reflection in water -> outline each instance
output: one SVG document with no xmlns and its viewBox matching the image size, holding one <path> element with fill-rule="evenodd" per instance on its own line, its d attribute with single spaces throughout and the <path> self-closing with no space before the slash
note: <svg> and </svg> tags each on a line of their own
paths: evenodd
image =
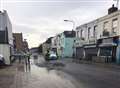
<svg viewBox="0 0 120 88">
<path fill-rule="evenodd" d="M 24 63 L 25 72 L 29 72 L 31 68 L 30 61 L 29 59 L 31 58 L 25 58 L 25 65 Z"/>
<path fill-rule="evenodd" d="M 47 67 L 40 67 L 34 64 L 40 63 L 43 64 L 41 63 L 45 63 L 42 57 L 37 58 L 39 59 L 33 59 L 35 58 L 31 57 L 30 62 L 29 64 L 25 64 L 25 66 L 26 72 L 23 72 L 22 82 L 23 84 L 21 85 L 23 86 L 18 88 L 76 88 L 74 84 L 69 80 L 68 80 L 66 75 L 65 74 L 65 73 L 59 71 L 52 69 L 54 70 L 48 70 Z"/>
</svg>

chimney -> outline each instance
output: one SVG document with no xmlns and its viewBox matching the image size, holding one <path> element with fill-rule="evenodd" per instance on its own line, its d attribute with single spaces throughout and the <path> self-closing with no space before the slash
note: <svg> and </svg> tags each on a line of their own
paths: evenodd
<svg viewBox="0 0 120 88">
<path fill-rule="evenodd" d="M 108 9 L 108 14 L 114 13 L 114 12 L 118 11 L 118 8 L 114 6 L 114 3 L 111 8 Z"/>
</svg>

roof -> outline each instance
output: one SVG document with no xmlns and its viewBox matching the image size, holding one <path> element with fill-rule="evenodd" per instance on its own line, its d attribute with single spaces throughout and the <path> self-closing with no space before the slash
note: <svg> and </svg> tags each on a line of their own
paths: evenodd
<svg viewBox="0 0 120 88">
<path fill-rule="evenodd" d="M 76 35 L 75 31 L 65 31 L 63 32 L 66 38 L 67 37 L 75 37 L 75 33 Z"/>
<path fill-rule="evenodd" d="M 112 11 L 110 11 L 110 14 L 107 14 L 98 18 L 93 20 L 94 21 L 90 21 L 86 23 L 84 23 L 76 27 L 76 29 L 78 29 L 82 26 L 85 26 L 89 24 L 90 23 L 100 21 L 106 18 L 109 18 L 116 15 L 117 13 L 117 15 L 120 14 L 120 10 L 116 10 L 118 8 L 114 7 L 115 8 L 112 7 Z M 113 10 L 114 8 L 116 11 Z M 110 7 L 110 9 L 111 9 L 111 8 Z"/>
<path fill-rule="evenodd" d="M 45 42 L 46 43 L 51 43 L 51 39 L 54 37 L 52 37 L 48 38 Z"/>
</svg>

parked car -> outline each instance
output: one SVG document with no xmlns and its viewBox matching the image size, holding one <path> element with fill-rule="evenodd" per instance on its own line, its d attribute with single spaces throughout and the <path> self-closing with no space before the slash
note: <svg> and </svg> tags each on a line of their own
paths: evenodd
<svg viewBox="0 0 120 88">
<path fill-rule="evenodd" d="M 57 60 L 57 56 L 56 53 L 51 53 L 49 56 L 49 60 Z"/>
<path fill-rule="evenodd" d="M 4 55 L 0 54 L 0 66 L 5 65 L 5 61 L 3 56 Z"/>
</svg>

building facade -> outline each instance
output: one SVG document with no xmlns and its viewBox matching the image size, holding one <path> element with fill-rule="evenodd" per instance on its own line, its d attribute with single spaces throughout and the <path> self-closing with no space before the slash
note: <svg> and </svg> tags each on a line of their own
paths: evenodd
<svg viewBox="0 0 120 88">
<path fill-rule="evenodd" d="M 68 58 L 73 56 L 73 49 L 74 45 L 75 35 L 76 34 L 75 31 L 65 31 L 57 35 L 52 38 L 51 46 L 51 50 L 55 52 L 57 53 L 55 54 L 57 54 L 59 59 L 63 58 L 67 58 L 68 56 Z"/>
<path fill-rule="evenodd" d="M 83 58 L 87 58 L 90 59 L 87 57 L 90 57 L 90 55 L 97 55 L 96 51 L 97 47 L 96 44 L 97 46 L 97 30 L 98 32 L 97 27 L 98 20 L 95 20 L 86 24 L 81 25 L 76 28 L 76 42 L 75 40 L 76 44 L 76 58 L 81 58 L 79 59 Z M 90 52 L 91 51 L 93 52 Z M 82 53 L 79 53 L 80 52 Z"/>
<path fill-rule="evenodd" d="M 42 45 L 42 54 L 45 56 L 47 52 L 51 50 L 52 42 L 52 38 L 54 37 L 51 37 L 47 39 Z"/>
<path fill-rule="evenodd" d="M 75 37 L 75 31 L 64 31 L 61 35 L 60 48 L 61 46 L 61 57 L 64 58 L 68 58 L 66 57 L 70 58 L 68 57 L 73 57 L 73 50 Z"/>
<path fill-rule="evenodd" d="M 58 58 L 61 58 L 61 33 L 57 35 L 52 38 L 51 49 L 53 51 L 58 55 Z"/>
<path fill-rule="evenodd" d="M 23 44 L 23 37 L 22 33 L 13 33 L 14 43 L 14 47 L 15 51 L 19 51 L 23 52 L 24 49 Z"/>
<path fill-rule="evenodd" d="M 10 64 L 10 56 L 14 53 L 13 50 L 14 46 L 13 48 L 13 42 L 12 29 L 12 25 L 8 16 L 7 11 L 3 10 L 5 11 L 0 11 L 0 55 L 1 53 L 4 57 L 5 61 L 6 64 Z"/>
<path fill-rule="evenodd" d="M 116 7 L 112 6 L 113 7 L 108 10 L 108 15 L 105 16 L 97 19 L 88 23 L 81 25 L 76 28 L 76 39 L 75 43 L 76 51 L 76 58 L 81 59 L 93 60 L 97 61 L 97 60 L 101 62 L 115 62 L 120 63 L 120 52 L 119 43 L 120 27 L 120 11 L 118 11 Z"/>
<path fill-rule="evenodd" d="M 29 52 L 29 47 L 28 43 L 26 39 L 24 39 L 23 44 L 23 50 L 25 53 Z"/>
</svg>

